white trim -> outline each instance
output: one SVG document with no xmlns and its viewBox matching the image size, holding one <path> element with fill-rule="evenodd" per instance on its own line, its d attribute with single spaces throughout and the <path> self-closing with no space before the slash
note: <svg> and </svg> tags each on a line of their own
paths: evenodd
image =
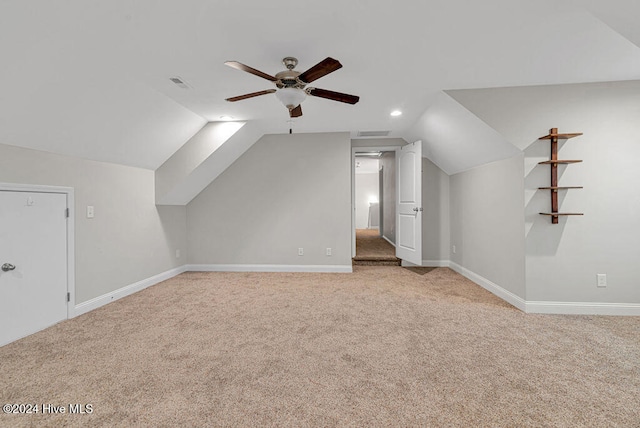
<svg viewBox="0 0 640 428">
<path fill-rule="evenodd" d="M 0 182 L 0 190 L 6 191 L 29 192 L 52 193 L 73 193 L 74 189 L 71 187 L 58 186 L 40 185 L 36 185 L 16 183 L 8 183 Z"/>
<path fill-rule="evenodd" d="M 386 236 L 382 235 L 382 238 L 386 240 L 389 243 L 395 248 L 396 247 L 395 243 L 393 243 L 390 239 L 389 240 Z"/>
<path fill-rule="evenodd" d="M 192 264 L 187 266 L 187 271 L 206 272 L 315 272 L 338 273 L 353 273 L 352 265 L 283 265 L 261 264 Z"/>
<path fill-rule="evenodd" d="M 356 256 L 356 236 L 355 213 L 355 154 L 359 152 L 367 151 L 396 152 L 396 163 L 397 161 L 397 152 L 403 146 L 381 146 L 377 147 L 373 146 L 369 146 L 357 147 L 351 146 L 352 151 L 351 152 L 351 229 L 352 241 L 351 256 L 352 258 Z M 397 187 L 396 192 L 397 194 Z"/>
<path fill-rule="evenodd" d="M 552 314 L 581 315 L 607 315 L 630 316 L 640 316 L 640 304 L 632 303 L 577 302 L 532 301 L 527 301 L 474 272 L 461 266 L 454 262 L 450 262 L 450 268 L 476 283 L 517 308 L 527 313 Z"/>
<path fill-rule="evenodd" d="M 639 316 L 640 316 L 640 304 L 626 303 L 611 303 L 589 302 L 563 302 L 541 301 L 526 301 L 526 313 L 553 314 L 597 315 Z"/>
<path fill-rule="evenodd" d="M 450 267 L 451 262 L 448 260 L 423 260 L 422 262 L 422 266 L 425 267 Z"/>
<path fill-rule="evenodd" d="M 75 302 L 75 207 L 74 188 L 62 186 L 39 185 L 15 183 L 6 183 L 0 182 L 0 191 L 28 192 L 41 193 L 53 193 L 66 194 L 67 206 L 69 213 L 67 220 L 67 293 L 69 293 L 70 298 L 67 304 L 67 319 L 72 317 L 73 309 Z"/>
<path fill-rule="evenodd" d="M 72 318 L 86 313 L 119 299 L 130 295 L 154 285 L 178 275 L 186 271 L 186 265 L 172 269 L 137 282 L 123 287 L 117 290 L 105 294 L 82 303 L 74 307 L 74 312 Z"/>
<path fill-rule="evenodd" d="M 449 267 L 467 278 L 481 286 L 489 291 L 522 311 L 527 312 L 527 302 L 522 298 L 503 288 L 478 274 L 463 267 L 452 261 L 451 261 Z"/>
</svg>

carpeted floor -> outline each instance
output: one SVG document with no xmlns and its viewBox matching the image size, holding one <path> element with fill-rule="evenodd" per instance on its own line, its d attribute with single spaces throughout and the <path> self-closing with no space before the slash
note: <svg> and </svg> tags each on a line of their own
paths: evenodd
<svg viewBox="0 0 640 428">
<path fill-rule="evenodd" d="M 396 258 L 396 250 L 391 244 L 381 237 L 377 229 L 356 229 L 356 257 L 353 258 L 354 265 L 400 265 L 400 259 Z"/>
<path fill-rule="evenodd" d="M 640 317 L 548 316 L 522 313 L 445 267 L 420 275 L 400 267 L 354 267 L 353 274 L 273 273 L 187 273 L 1 348 L 0 400 L 4 403 L 92 404 L 92 414 L 63 414 L 0 415 L 0 426 L 311 426 L 606 427 L 640 427 Z"/>
</svg>

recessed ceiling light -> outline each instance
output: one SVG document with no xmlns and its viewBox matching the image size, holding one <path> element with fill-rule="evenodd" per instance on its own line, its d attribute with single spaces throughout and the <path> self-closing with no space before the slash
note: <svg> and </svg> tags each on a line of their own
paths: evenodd
<svg viewBox="0 0 640 428">
<path fill-rule="evenodd" d="M 390 115 L 394 117 L 402 115 L 402 112 L 399 110 L 395 110 L 391 112 Z"/>
<path fill-rule="evenodd" d="M 221 118 L 220 119 L 224 121 L 230 121 L 234 119 L 232 116 L 224 115 L 219 117 Z"/>
</svg>

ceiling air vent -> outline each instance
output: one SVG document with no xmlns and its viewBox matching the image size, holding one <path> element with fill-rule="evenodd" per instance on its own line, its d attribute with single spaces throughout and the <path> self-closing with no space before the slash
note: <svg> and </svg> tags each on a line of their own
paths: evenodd
<svg viewBox="0 0 640 428">
<path fill-rule="evenodd" d="M 357 135 L 359 136 L 357 137 L 385 137 L 389 135 L 390 131 L 359 131 Z"/>
<path fill-rule="evenodd" d="M 186 82 L 179 77 L 170 77 L 169 79 L 175 84 L 179 87 L 183 89 L 189 89 L 190 87 Z"/>
</svg>

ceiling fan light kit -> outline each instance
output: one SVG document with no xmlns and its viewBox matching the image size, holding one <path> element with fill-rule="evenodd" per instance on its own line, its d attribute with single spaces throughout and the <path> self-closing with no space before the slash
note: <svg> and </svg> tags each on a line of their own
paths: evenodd
<svg viewBox="0 0 640 428">
<path fill-rule="evenodd" d="M 294 70 L 299 61 L 293 57 L 285 57 L 282 61 L 287 70 L 282 71 L 273 76 L 235 61 L 226 61 L 225 65 L 244 71 L 270 81 L 279 89 L 264 90 L 225 99 L 232 102 L 267 94 L 275 93 L 277 98 L 287 107 L 291 118 L 302 116 L 302 109 L 300 104 L 304 101 L 307 95 L 318 97 L 350 104 L 356 104 L 359 100 L 358 96 L 346 94 L 318 88 L 306 87 L 307 84 L 337 70 L 342 67 L 339 61 L 329 57 L 302 73 Z"/>
<path fill-rule="evenodd" d="M 285 87 L 277 90 L 275 94 L 276 96 L 284 106 L 291 110 L 300 105 L 302 101 L 306 98 L 306 92 L 301 89 L 293 87 Z"/>
</svg>

